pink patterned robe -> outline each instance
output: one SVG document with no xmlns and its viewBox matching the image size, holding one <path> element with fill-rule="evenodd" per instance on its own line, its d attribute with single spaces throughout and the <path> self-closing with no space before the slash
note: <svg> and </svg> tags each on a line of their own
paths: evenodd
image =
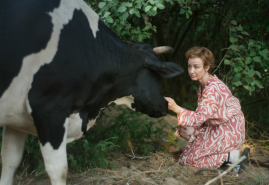
<svg viewBox="0 0 269 185">
<path fill-rule="evenodd" d="M 202 92 L 201 86 L 199 87 L 198 94 L 198 106 L 195 112 L 181 108 L 180 113 L 178 116 L 178 125 L 181 125 L 189 127 L 194 127 L 194 133 L 197 129 L 200 132 L 195 140 L 194 134 L 190 138 L 187 145 L 179 159 L 179 163 L 183 165 L 189 165 L 201 168 L 209 168 L 211 167 L 216 168 L 222 165 L 227 157 L 228 153 L 234 150 L 240 150 L 245 140 L 245 122 L 243 113 L 242 113 L 240 104 L 237 98 L 232 95 L 228 87 L 214 75 L 214 76 L 210 78 Z"/>
</svg>

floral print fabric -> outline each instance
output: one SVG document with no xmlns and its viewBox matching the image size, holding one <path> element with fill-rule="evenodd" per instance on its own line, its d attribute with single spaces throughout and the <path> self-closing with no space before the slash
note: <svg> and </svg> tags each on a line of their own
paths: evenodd
<svg viewBox="0 0 269 185">
<path fill-rule="evenodd" d="M 210 78 L 203 91 L 200 85 L 198 92 L 198 106 L 196 111 L 191 111 L 181 108 L 180 113 L 178 116 L 178 125 L 181 125 L 189 127 L 194 127 L 194 132 L 189 140 L 187 145 L 180 157 L 179 163 L 183 165 L 189 165 L 201 168 L 216 168 L 222 165 L 227 157 L 228 153 L 234 150 L 240 150 L 245 140 L 245 122 L 243 113 L 242 113 L 240 104 L 237 98 L 232 95 L 228 87 L 214 75 Z M 193 136 L 197 129 L 200 132 L 197 137 Z"/>
</svg>

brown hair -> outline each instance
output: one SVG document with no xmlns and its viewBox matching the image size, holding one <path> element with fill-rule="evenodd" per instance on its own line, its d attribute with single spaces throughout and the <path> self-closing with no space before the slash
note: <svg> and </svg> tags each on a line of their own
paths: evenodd
<svg viewBox="0 0 269 185">
<path fill-rule="evenodd" d="M 185 54 L 185 55 L 187 59 L 192 58 L 199 58 L 203 61 L 204 67 L 209 66 L 210 66 L 209 70 L 207 71 L 211 74 L 212 67 L 214 66 L 215 59 L 213 53 L 208 49 L 204 47 L 193 47 L 189 49 Z"/>
</svg>

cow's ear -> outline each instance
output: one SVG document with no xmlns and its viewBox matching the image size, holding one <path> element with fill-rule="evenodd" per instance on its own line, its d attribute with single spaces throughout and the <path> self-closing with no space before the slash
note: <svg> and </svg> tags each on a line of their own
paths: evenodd
<svg viewBox="0 0 269 185">
<path fill-rule="evenodd" d="M 184 72 L 184 69 L 179 65 L 175 63 L 171 62 L 161 62 L 155 63 L 149 62 L 146 60 L 145 59 L 144 65 L 145 67 L 154 71 L 160 75 L 165 78 L 172 78 L 181 74 Z"/>
</svg>

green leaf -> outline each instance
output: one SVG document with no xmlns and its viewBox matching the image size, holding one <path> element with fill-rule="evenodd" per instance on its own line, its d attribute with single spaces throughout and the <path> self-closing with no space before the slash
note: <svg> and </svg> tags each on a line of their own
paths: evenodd
<svg viewBox="0 0 269 185">
<path fill-rule="evenodd" d="M 239 81 L 237 81 L 235 82 L 231 83 L 237 86 L 241 85 L 243 84 Z"/>
<path fill-rule="evenodd" d="M 248 33 L 249 32 L 244 31 L 240 32 L 245 35 L 250 36 Z"/>
<path fill-rule="evenodd" d="M 252 58 L 248 57 L 246 57 L 245 64 L 250 64 L 252 62 Z"/>
<path fill-rule="evenodd" d="M 130 13 L 127 12 L 123 13 L 122 18 L 124 20 L 126 20 L 128 18 L 129 14 Z"/>
<path fill-rule="evenodd" d="M 234 70 L 236 73 L 241 71 L 242 69 L 242 67 L 240 66 L 235 68 L 234 69 Z"/>
<path fill-rule="evenodd" d="M 149 11 L 150 15 L 152 16 L 156 16 L 157 12 L 154 8 L 155 8 L 155 7 Z"/>
<path fill-rule="evenodd" d="M 262 78 L 261 74 L 259 73 L 261 72 L 255 71 L 253 72 L 259 76 L 259 78 Z"/>
<path fill-rule="evenodd" d="M 135 3 L 140 3 L 144 1 L 145 0 L 136 0 Z"/>
<path fill-rule="evenodd" d="M 238 45 L 230 45 L 229 48 L 233 50 L 238 50 Z"/>
<path fill-rule="evenodd" d="M 124 6 L 122 6 L 118 8 L 117 11 L 118 12 L 125 12 L 127 8 Z"/>
<path fill-rule="evenodd" d="M 249 70 L 248 72 L 248 76 L 251 77 L 253 77 L 254 73 L 255 74 L 254 70 Z"/>
<path fill-rule="evenodd" d="M 246 46 L 244 45 L 240 45 L 239 48 L 242 49 L 246 49 Z M 239 36 L 240 36 L 240 35 L 239 34 Z"/>
<path fill-rule="evenodd" d="M 234 25 L 237 25 L 237 22 L 234 20 L 233 20 L 230 22 Z"/>
<path fill-rule="evenodd" d="M 152 7 L 153 6 L 149 5 L 147 7 L 146 5 L 145 12 L 148 12 Z"/>
<path fill-rule="evenodd" d="M 250 85 L 244 85 L 243 87 L 248 90 L 250 89 L 249 86 Z"/>
<path fill-rule="evenodd" d="M 156 7 L 160 9 L 164 9 L 166 7 L 162 4 L 158 3 L 157 5 L 156 3 Z"/>
<path fill-rule="evenodd" d="M 181 8 L 180 10 L 180 14 L 183 14 L 187 11 L 185 9 Z"/>
<path fill-rule="evenodd" d="M 128 2 L 124 2 L 120 5 L 123 6 L 128 7 L 132 7 L 133 6 L 132 3 Z"/>
<path fill-rule="evenodd" d="M 256 41 L 252 39 L 249 39 L 249 42 L 252 43 L 256 43 Z"/>
<path fill-rule="evenodd" d="M 135 10 L 134 8 L 133 8 L 129 10 L 129 14 L 132 15 L 134 14 Z"/>
<path fill-rule="evenodd" d="M 139 35 L 139 40 L 141 43 L 144 37 L 142 33 L 140 34 Z"/>
<path fill-rule="evenodd" d="M 255 51 L 251 49 L 250 52 L 250 56 L 256 56 L 256 52 Z"/>
<path fill-rule="evenodd" d="M 106 2 L 100 2 L 98 5 L 98 6 L 101 10 L 106 4 Z"/>
<path fill-rule="evenodd" d="M 242 61 L 244 59 L 241 57 L 237 57 L 233 59 L 237 61 Z"/>
<path fill-rule="evenodd" d="M 155 4 L 155 0 L 149 0 L 149 1 L 153 6 Z"/>
<path fill-rule="evenodd" d="M 110 12 L 106 12 L 103 17 L 105 18 L 111 14 Z"/>
<path fill-rule="evenodd" d="M 232 32 L 236 32 L 236 31 L 235 27 L 231 26 L 229 26 L 229 30 Z"/>
<path fill-rule="evenodd" d="M 140 9 L 141 9 L 142 5 L 143 4 L 139 3 L 135 6 L 135 8 Z"/>
<path fill-rule="evenodd" d="M 252 59 L 257 62 L 261 62 L 261 57 L 260 56 L 256 56 Z"/>
<path fill-rule="evenodd" d="M 122 31 L 121 34 L 121 36 L 125 36 L 123 35 L 127 34 L 127 31 Z"/>
<path fill-rule="evenodd" d="M 260 81 L 256 80 L 254 81 L 257 86 L 261 89 L 264 88 Z"/>
<path fill-rule="evenodd" d="M 230 37 L 230 42 L 233 43 L 238 41 L 238 39 L 234 37 Z"/>
<path fill-rule="evenodd" d="M 140 12 L 136 9 L 135 8 L 135 12 L 134 12 L 136 16 L 140 18 L 141 17 Z"/>
<path fill-rule="evenodd" d="M 224 61 L 225 66 L 226 65 L 230 65 L 231 61 L 226 59 Z"/>
<path fill-rule="evenodd" d="M 263 56 L 264 59 L 267 59 L 268 57 L 269 52 L 267 51 L 269 50 L 265 49 L 261 51 L 259 51 L 259 53 L 262 57 Z"/>
<path fill-rule="evenodd" d="M 240 24 L 239 26 L 235 28 L 239 31 L 243 31 L 243 28 Z"/>
<path fill-rule="evenodd" d="M 192 11 L 190 10 L 186 11 L 191 15 L 192 15 Z"/>
<path fill-rule="evenodd" d="M 105 22 L 111 23 L 115 22 L 114 21 L 112 17 L 111 16 L 107 16 L 105 20 L 107 21 Z"/>
<path fill-rule="evenodd" d="M 189 15 L 186 11 L 186 18 L 189 19 Z"/>
</svg>

